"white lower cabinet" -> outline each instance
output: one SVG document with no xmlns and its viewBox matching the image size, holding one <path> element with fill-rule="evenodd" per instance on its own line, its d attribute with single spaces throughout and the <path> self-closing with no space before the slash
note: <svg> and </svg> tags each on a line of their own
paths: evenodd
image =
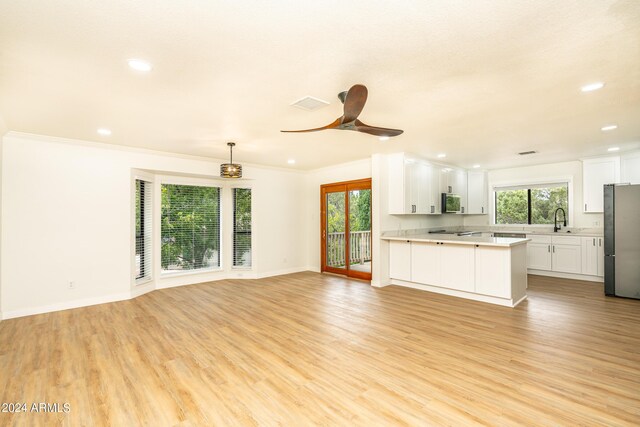
<svg viewBox="0 0 640 427">
<path fill-rule="evenodd" d="M 389 255 L 389 269 L 390 277 L 396 278 L 400 280 L 411 281 L 411 243 L 407 241 L 390 241 Z"/>
<path fill-rule="evenodd" d="M 437 285 L 441 282 L 441 263 L 442 257 L 441 248 L 438 243 L 416 242 L 411 242 L 411 281 L 421 283 Z M 390 277 L 395 278 L 392 274 Z"/>
<path fill-rule="evenodd" d="M 582 266 L 581 245 L 580 243 L 576 245 L 558 244 L 552 244 L 552 271 L 569 273 L 582 274 Z"/>
<path fill-rule="evenodd" d="M 526 235 L 531 240 L 527 245 L 527 269 L 596 276 L 604 277 L 604 250 L 602 237 L 587 237 L 560 235 Z"/>
<path fill-rule="evenodd" d="M 512 270 L 513 266 L 512 251 L 518 251 L 518 248 L 464 245 L 445 242 L 420 242 L 390 241 L 390 278 L 399 280 L 499 298 L 509 299 L 514 298 L 512 286 Z M 525 247 L 519 247 L 522 255 L 521 267 L 523 279 L 522 294 L 526 286 Z"/>
<path fill-rule="evenodd" d="M 441 276 L 440 284 L 444 287 L 469 292 L 475 292 L 475 259 L 473 246 L 465 245 L 442 243 L 439 249 L 440 254 Z"/>
<path fill-rule="evenodd" d="M 604 254 L 603 237 L 582 237 L 582 274 L 604 277 Z"/>
<path fill-rule="evenodd" d="M 475 248 L 475 292 L 481 294 L 505 298 L 511 298 L 511 290 L 510 263 L 510 251 L 503 248 L 499 248 L 487 246 L 480 246 Z"/>
<path fill-rule="evenodd" d="M 531 269 L 548 270 L 552 270 L 551 241 L 550 236 L 534 236 L 537 237 L 543 237 L 548 238 L 548 242 L 544 239 L 539 239 L 531 241 L 527 243 L 527 267 Z"/>
</svg>

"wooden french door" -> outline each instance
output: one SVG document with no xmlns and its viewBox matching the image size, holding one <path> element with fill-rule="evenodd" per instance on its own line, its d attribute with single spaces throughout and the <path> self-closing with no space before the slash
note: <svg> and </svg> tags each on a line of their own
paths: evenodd
<svg viewBox="0 0 640 427">
<path fill-rule="evenodd" d="M 371 280 L 371 188 L 371 179 L 365 179 L 321 185 L 321 270 L 366 280 Z"/>
</svg>

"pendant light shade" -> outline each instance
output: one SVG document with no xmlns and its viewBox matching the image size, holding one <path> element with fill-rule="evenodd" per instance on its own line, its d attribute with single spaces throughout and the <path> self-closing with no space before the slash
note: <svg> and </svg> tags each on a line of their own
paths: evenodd
<svg viewBox="0 0 640 427">
<path fill-rule="evenodd" d="M 232 151 L 235 143 L 231 142 L 226 143 L 230 148 L 230 163 L 224 163 L 220 165 L 220 176 L 224 178 L 242 178 L 242 165 L 233 163 L 233 155 Z"/>
</svg>

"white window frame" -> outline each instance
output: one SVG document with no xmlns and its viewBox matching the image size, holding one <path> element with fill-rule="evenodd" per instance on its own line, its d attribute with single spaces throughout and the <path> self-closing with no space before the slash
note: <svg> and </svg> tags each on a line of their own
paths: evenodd
<svg viewBox="0 0 640 427">
<path fill-rule="evenodd" d="M 491 188 L 490 209 L 491 224 L 494 226 L 505 227 L 548 228 L 551 224 L 496 224 L 496 208 L 495 203 L 496 195 L 496 191 L 510 187 L 529 186 L 533 186 L 567 184 L 568 200 L 567 204 L 569 212 L 567 216 L 567 226 L 570 227 L 574 222 L 574 195 L 573 176 L 563 176 L 559 177 L 551 177 L 540 179 L 512 180 L 506 181 L 489 182 L 489 188 Z"/>
<path fill-rule="evenodd" d="M 161 220 L 157 221 L 157 226 L 154 230 L 154 235 L 157 236 L 158 242 L 155 253 L 156 253 L 158 277 L 166 278 L 202 274 L 224 271 L 226 263 L 225 237 L 225 224 L 228 220 L 225 212 L 225 208 L 228 204 L 224 197 L 225 189 L 224 183 L 218 180 L 201 178 L 166 175 L 158 175 L 157 193 L 161 194 L 161 186 L 165 184 L 176 185 L 214 187 L 220 188 L 220 252 L 219 256 L 220 262 L 220 266 L 210 268 L 193 270 L 166 272 L 162 272 L 161 261 Z M 159 197 L 155 205 L 156 217 L 161 219 L 161 201 Z"/>
<path fill-rule="evenodd" d="M 156 253 L 155 249 L 157 237 L 156 236 L 156 207 L 157 195 L 154 175 L 138 170 L 132 170 L 131 177 L 131 218 L 130 222 L 131 226 L 130 232 L 131 246 L 131 253 L 130 257 L 131 263 L 131 282 L 132 288 L 153 282 L 156 276 L 155 273 Z M 149 276 L 138 279 L 136 277 L 136 238 L 135 234 L 136 218 L 135 200 L 136 196 L 136 180 L 142 180 L 150 183 L 152 188 L 151 199 L 151 209 L 152 213 L 151 218 L 151 264 Z"/>
<path fill-rule="evenodd" d="M 250 271 L 254 270 L 255 262 L 255 234 L 254 197 L 254 188 L 250 183 L 244 182 L 242 183 L 236 183 L 229 185 L 230 204 L 230 217 L 231 221 L 230 234 L 230 252 L 231 256 L 230 261 L 231 270 Z M 233 221 L 234 216 L 233 190 L 237 188 L 242 189 L 247 189 L 251 190 L 251 266 L 248 267 L 244 266 L 233 266 L 233 229 L 235 225 Z"/>
</svg>

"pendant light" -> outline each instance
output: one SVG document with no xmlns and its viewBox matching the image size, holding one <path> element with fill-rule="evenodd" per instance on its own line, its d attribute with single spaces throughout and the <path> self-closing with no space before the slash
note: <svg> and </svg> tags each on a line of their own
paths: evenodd
<svg viewBox="0 0 640 427">
<path fill-rule="evenodd" d="M 230 148 L 230 163 L 224 163 L 220 165 L 220 176 L 224 178 L 242 178 L 242 165 L 233 163 L 233 155 L 232 151 L 235 144 L 234 142 L 228 142 L 227 144 Z"/>
</svg>

